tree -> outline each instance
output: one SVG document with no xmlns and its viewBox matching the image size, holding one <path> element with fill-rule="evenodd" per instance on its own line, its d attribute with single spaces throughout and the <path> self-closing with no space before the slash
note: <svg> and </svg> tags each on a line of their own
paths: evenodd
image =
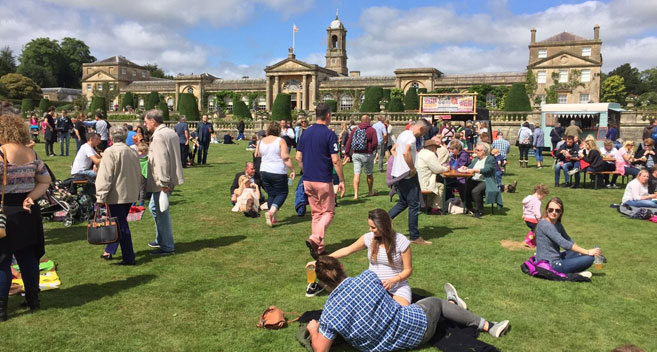
<svg viewBox="0 0 657 352">
<path fill-rule="evenodd" d="M 648 69 L 641 72 L 641 81 L 647 92 L 657 92 L 657 67 L 649 69 Z"/>
<path fill-rule="evenodd" d="M 88 101 L 85 95 L 83 94 L 82 94 L 78 96 L 72 101 L 75 110 L 80 111 L 84 111 L 87 107 Z"/>
<path fill-rule="evenodd" d="M 42 98 L 39 103 L 38 108 L 40 112 L 46 112 L 48 108 L 49 108 L 51 104 L 48 98 Z"/>
<path fill-rule="evenodd" d="M 10 46 L 5 46 L 0 52 L 0 77 L 1 77 L 9 73 L 15 73 L 17 68 L 15 59 L 13 55 L 13 51 L 8 47 Z"/>
<path fill-rule="evenodd" d="M 283 93 L 279 93 L 276 97 L 272 108 L 272 112 L 271 119 L 280 121 L 281 120 L 291 120 L 291 108 L 290 104 L 291 100 L 291 95 Z"/>
<path fill-rule="evenodd" d="M 181 93 L 179 95 L 178 108 L 178 112 L 182 115 L 186 116 L 187 120 L 194 121 L 199 121 L 199 112 L 196 98 L 193 93 Z"/>
<path fill-rule="evenodd" d="M 135 107 L 134 100 L 134 95 L 130 92 L 126 92 L 123 96 L 120 103 L 120 110 L 126 109 L 129 106 L 134 108 Z"/>
<path fill-rule="evenodd" d="M 418 99 L 417 90 L 415 87 L 411 87 L 406 93 L 405 97 L 404 98 L 404 106 L 406 110 L 418 110 L 419 108 L 419 103 Z"/>
<path fill-rule="evenodd" d="M 150 110 L 153 109 L 158 106 L 159 100 L 159 94 L 155 91 L 151 91 L 147 97 L 145 107 L 146 110 Z"/>
<path fill-rule="evenodd" d="M 646 91 L 646 88 L 641 80 L 641 76 L 639 70 L 628 63 L 626 63 L 609 72 L 608 77 L 616 75 L 623 78 L 626 93 L 629 94 L 640 95 Z"/>
<path fill-rule="evenodd" d="M 103 96 L 93 96 L 91 102 L 89 106 L 89 110 L 91 113 L 95 113 L 99 110 L 102 111 L 104 116 L 107 116 L 107 109 L 108 107 L 106 98 Z"/>
<path fill-rule="evenodd" d="M 400 98 L 395 96 L 396 97 L 392 97 L 389 103 L 387 108 L 388 112 L 403 112 L 405 111 L 404 106 L 401 99 Z"/>
<path fill-rule="evenodd" d="M 111 90 L 109 83 L 102 83 L 100 87 L 102 89 L 98 89 L 98 85 L 95 85 L 93 92 L 93 97 L 103 97 L 106 103 L 113 102 L 119 93 L 117 84 L 113 84 Z M 103 111 L 106 112 L 107 110 L 107 105 Z M 92 101 L 93 104 L 93 98 Z"/>
<path fill-rule="evenodd" d="M 363 103 L 360 107 L 360 112 L 380 112 L 380 102 L 383 96 L 383 89 L 380 87 L 367 87 L 364 92 L 365 96 Z"/>
<path fill-rule="evenodd" d="M 517 83 L 513 84 L 509 92 L 506 97 L 504 105 L 504 111 L 531 111 L 531 105 L 524 84 Z"/>
<path fill-rule="evenodd" d="M 612 75 L 607 78 L 601 85 L 601 102 L 614 102 L 622 104 L 620 105 L 625 105 L 626 88 L 624 84 L 624 79 L 617 75 Z"/>
<path fill-rule="evenodd" d="M 18 73 L 31 79 L 37 84 L 42 87 L 53 87 L 57 85 L 57 81 L 55 77 L 52 72 L 45 68 L 41 66 L 29 63 L 25 63 L 18 67 L 17 72 Z"/>
<path fill-rule="evenodd" d="M 165 74 L 163 69 L 159 68 L 157 64 L 152 64 L 148 63 L 144 66 L 150 73 L 150 77 L 161 78 L 174 79 L 174 77 L 170 75 Z"/>
<path fill-rule="evenodd" d="M 27 113 L 33 111 L 34 109 L 34 100 L 29 98 L 23 98 L 21 102 L 21 114 L 22 112 L 23 116 L 26 116 Z"/>
<path fill-rule="evenodd" d="M 6 87 L 5 87 L 3 83 L 0 82 L 0 97 L 4 97 L 6 96 L 8 92 Z"/>
<path fill-rule="evenodd" d="M 62 55 L 64 56 L 67 63 L 66 75 L 60 78 L 64 80 L 63 82 L 65 87 L 71 87 L 78 88 L 81 86 L 82 70 L 82 65 L 85 63 L 90 63 L 96 61 L 96 58 L 90 54 L 90 48 L 82 41 L 75 38 L 67 37 L 62 39 L 60 46 Z"/>
<path fill-rule="evenodd" d="M 36 99 L 40 99 L 42 91 L 40 87 L 33 81 L 29 78 L 16 73 L 11 73 L 5 75 L 0 78 L 0 83 L 6 88 L 6 97 L 12 99 L 21 99 L 25 98 Z"/>
<path fill-rule="evenodd" d="M 169 111 L 167 103 L 162 101 L 163 102 L 159 102 L 158 107 L 159 110 L 162 111 L 163 120 L 165 121 L 169 120 Z"/>
<path fill-rule="evenodd" d="M 240 99 L 237 100 L 233 102 L 233 116 L 237 118 L 244 118 L 251 119 L 251 115 L 249 109 L 245 103 Z"/>
<path fill-rule="evenodd" d="M 66 87 L 65 83 L 69 80 L 68 71 L 67 60 L 63 54 L 60 46 L 56 40 L 52 40 L 48 38 L 35 38 L 24 46 L 20 59 L 19 72 L 23 66 L 23 72 L 27 75 L 37 72 L 34 68 L 26 69 L 26 66 L 30 65 L 39 66 L 52 73 L 56 81 L 55 85 Z M 48 84 L 43 87 L 50 87 L 54 85 Z M 36 81 L 38 79 L 28 76 Z"/>
</svg>

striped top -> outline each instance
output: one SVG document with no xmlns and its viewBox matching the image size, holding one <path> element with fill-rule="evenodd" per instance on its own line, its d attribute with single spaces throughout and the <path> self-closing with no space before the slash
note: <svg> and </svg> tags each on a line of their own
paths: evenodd
<svg viewBox="0 0 657 352">
<path fill-rule="evenodd" d="M 392 256 L 393 263 L 389 263 L 385 248 L 382 244 L 380 247 L 377 254 L 376 263 L 373 262 L 371 258 L 371 246 L 373 239 L 373 232 L 369 232 L 364 235 L 364 242 L 366 247 L 368 248 L 369 270 L 375 273 L 381 281 L 394 277 L 403 271 L 402 253 L 407 249 L 411 242 L 401 233 L 396 233 L 396 249 Z"/>
<path fill-rule="evenodd" d="M 8 194 L 13 193 L 26 193 L 31 192 L 34 188 L 36 183 L 35 178 L 36 175 L 47 175 L 48 172 L 42 160 L 36 158 L 36 160 L 20 165 L 15 165 L 11 163 L 8 163 L 7 174 L 7 183 L 5 192 Z M 4 164 L 0 158 L 0 193 L 2 185 L 1 183 L 4 172 Z"/>
</svg>

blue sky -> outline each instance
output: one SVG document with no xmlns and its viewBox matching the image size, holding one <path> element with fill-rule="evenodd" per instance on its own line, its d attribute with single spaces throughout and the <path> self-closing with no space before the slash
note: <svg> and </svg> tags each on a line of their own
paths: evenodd
<svg viewBox="0 0 657 352">
<path fill-rule="evenodd" d="M 287 49 L 292 43 L 292 24 L 300 27 L 296 37 L 296 54 L 298 59 L 323 66 L 326 47 L 326 29 L 335 16 L 336 8 L 347 30 L 348 67 L 365 75 L 392 75 L 395 68 L 410 67 L 434 67 L 448 74 L 484 72 L 522 72 L 527 64 L 530 29 L 536 27 L 538 40 L 566 31 L 592 39 L 594 24 L 600 24 L 605 72 L 627 62 L 642 69 L 656 66 L 657 59 L 657 5 L 654 0 L 564 1 L 469 0 L 450 1 L 228 0 L 162 0 L 158 1 L 98 0 L 0 0 L 0 39 L 18 55 L 23 45 L 37 36 L 58 39 L 69 36 L 84 40 L 98 59 L 121 54 L 140 64 L 156 63 L 170 74 L 208 72 L 222 78 L 264 77 L 263 68 L 287 56 Z"/>
</svg>

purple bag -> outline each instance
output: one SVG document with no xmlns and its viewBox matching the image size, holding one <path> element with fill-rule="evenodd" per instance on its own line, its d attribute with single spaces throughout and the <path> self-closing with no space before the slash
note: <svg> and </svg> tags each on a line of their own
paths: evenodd
<svg viewBox="0 0 657 352">
<path fill-rule="evenodd" d="M 539 277 L 547 279 L 556 280 L 567 280 L 568 276 L 566 274 L 558 272 L 552 268 L 548 261 L 544 260 L 537 262 L 535 256 L 531 256 L 530 258 L 521 265 L 521 270 L 525 273 L 531 276 Z"/>
</svg>

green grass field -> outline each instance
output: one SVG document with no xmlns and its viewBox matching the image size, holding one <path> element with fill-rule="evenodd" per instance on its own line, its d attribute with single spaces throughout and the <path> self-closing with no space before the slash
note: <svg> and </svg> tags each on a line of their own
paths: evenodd
<svg viewBox="0 0 657 352">
<path fill-rule="evenodd" d="M 60 223 L 45 223 L 46 256 L 57 262 L 62 288 L 41 293 L 42 309 L 33 315 L 20 306 L 21 298 L 11 297 L 8 322 L 0 323 L 0 335 L 5 351 L 304 351 L 294 338 L 298 325 L 294 323 L 282 330 L 262 330 L 254 326 L 262 310 L 273 304 L 288 312 L 321 309 L 328 295 L 305 298 L 305 264 L 310 258 L 304 242 L 310 231 L 310 214 L 300 219 L 293 210 L 293 191 L 279 214 L 280 224 L 272 229 L 265 225 L 264 215 L 255 220 L 230 211 L 229 188 L 233 177 L 252 156 L 243 145 L 211 145 L 208 166 L 185 169 L 185 184 L 177 188 L 170 202 L 177 253 L 168 257 L 150 257 L 147 243 L 154 238 L 154 224 L 148 210 L 141 221 L 130 223 L 138 265 L 134 267 L 113 266 L 98 257 L 104 248 L 86 244 L 85 223 L 66 228 Z M 414 271 L 410 279 L 414 292 L 444 297 L 443 283 L 452 282 L 473 312 L 492 320 L 509 319 L 513 329 L 503 338 L 480 337 L 504 351 L 608 351 L 619 345 L 633 343 L 649 351 L 657 350 L 657 307 L 655 259 L 655 223 L 626 219 L 608 205 L 620 201 L 623 190 L 553 188 L 553 169 L 518 169 L 517 149 L 512 147 L 511 164 L 505 183 L 518 179 L 518 193 L 503 195 L 505 208 L 480 219 L 462 215 L 440 216 L 421 215 L 419 221 L 421 236 L 434 242 L 432 246 L 412 246 Z M 598 243 L 609 261 L 602 270 L 595 270 L 592 283 L 560 283 L 531 278 L 520 271 L 520 264 L 531 255 L 532 251 L 511 251 L 499 246 L 502 239 L 521 241 L 528 230 L 521 218 L 521 201 L 539 181 L 551 186 L 551 196 L 560 196 L 565 202 L 564 226 L 577 243 L 588 249 Z M 351 179 L 353 172 L 351 163 L 345 169 L 348 188 L 325 239 L 329 253 L 351 243 L 368 230 L 367 211 L 379 207 L 388 210 L 393 205 L 385 195 L 352 201 Z M 73 156 L 45 158 L 59 179 L 68 177 Z M 368 268 L 365 251 L 344 259 L 346 271 L 353 276 Z M 408 234 L 406 211 L 395 220 L 396 230 Z M 375 189 L 387 195 L 383 174 L 375 174 Z M 366 193 L 365 181 L 361 179 L 361 196 Z M 35 148 L 42 155 L 42 143 Z M 351 350 L 342 346 L 333 350 Z"/>
</svg>

